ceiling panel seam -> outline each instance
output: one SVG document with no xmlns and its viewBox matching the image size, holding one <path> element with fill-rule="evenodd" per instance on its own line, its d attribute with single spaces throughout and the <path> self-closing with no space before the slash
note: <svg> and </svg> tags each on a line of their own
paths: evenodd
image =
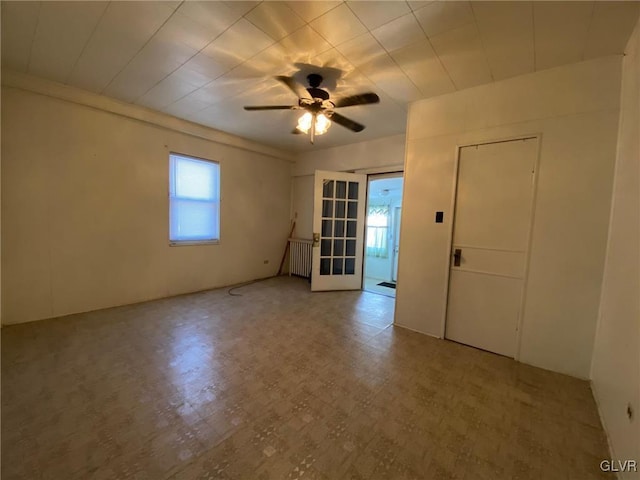
<svg viewBox="0 0 640 480">
<path fill-rule="evenodd" d="M 474 19 L 474 23 L 476 28 L 482 49 L 483 54 L 492 82 L 495 82 L 495 78 L 489 61 L 485 44 L 475 11 L 473 4 L 475 2 L 470 2 L 471 11 Z"/>
<path fill-rule="evenodd" d="M 459 89 L 454 80 L 433 45 L 430 38 L 427 34 L 417 17 L 413 8 L 411 12 L 423 33 L 426 39 L 433 51 L 444 72 L 445 72 L 452 84 L 455 90 L 458 91 Z"/>
<path fill-rule="evenodd" d="M 593 23 L 594 23 L 594 21 L 596 2 L 592 2 L 592 6 L 590 18 L 588 27 L 587 28 L 587 32 L 585 37 L 585 41 L 583 45 L 583 49 L 581 57 L 582 60 L 585 60 L 586 54 L 587 45 L 589 45 L 589 40 Z"/>
<path fill-rule="evenodd" d="M 119 72 L 114 75 L 106 86 L 102 89 L 100 93 L 103 94 L 110 87 L 113 82 L 131 63 L 142 51 L 151 41 L 158 33 L 176 13 L 178 9 L 184 2 L 183 0 L 178 7 L 171 12 L 171 13 L 164 21 L 156 30 L 144 43 L 141 47 L 127 62 L 122 68 Z"/>
<path fill-rule="evenodd" d="M 33 34 L 30 45 L 27 66 L 26 71 L 29 72 L 31 65 L 32 54 L 35 41 L 37 34 L 38 28 L 40 24 L 40 16 L 42 8 L 42 2 L 38 2 L 38 10 L 36 26 L 33 31 Z"/>
<path fill-rule="evenodd" d="M 80 59 L 81 58 L 99 26 L 112 2 L 108 2 L 101 14 L 92 31 L 76 59 L 66 78 L 64 83 L 68 84 L 73 74 Z"/>
</svg>

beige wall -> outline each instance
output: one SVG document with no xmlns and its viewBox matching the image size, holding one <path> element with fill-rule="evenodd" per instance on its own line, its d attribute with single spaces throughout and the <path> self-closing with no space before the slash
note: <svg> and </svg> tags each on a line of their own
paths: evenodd
<svg viewBox="0 0 640 480">
<path fill-rule="evenodd" d="M 530 364 L 584 378 L 588 378 L 598 308 L 610 204 L 618 118 L 621 57 L 608 57 L 548 70 L 413 103 L 409 113 L 404 197 L 396 312 L 396 324 L 435 336 L 443 335 L 454 189 L 456 146 L 541 133 L 539 172 L 531 254 L 519 360 Z M 445 223 L 433 223 L 434 211 L 445 211 Z"/>
<path fill-rule="evenodd" d="M 250 151 L 252 146 L 241 139 L 223 138 L 246 148 L 234 147 L 102 110 L 12 87 L 2 87 L 2 260 L 2 311 L 4 324 L 29 321 L 222 286 L 275 274 L 285 245 L 289 220 L 291 162 Z M 221 166 L 221 240 L 219 245 L 168 247 L 168 154 L 172 151 L 218 161 Z M 82 102 L 84 94 L 77 94 L 65 87 L 63 94 Z M 133 106 L 116 105 L 115 110 L 135 111 Z M 142 109 L 133 115 L 160 117 Z M 181 125 L 178 120 L 168 117 L 162 122 Z M 109 103 L 94 96 L 95 102 Z"/>
<path fill-rule="evenodd" d="M 634 459 L 640 462 L 640 184 L 640 22 L 629 42 L 623 64 L 620 124 L 610 225 L 598 328 L 594 349 L 592 372 L 593 388 L 610 441 L 613 459 Z M 626 410 L 630 403 L 636 415 L 632 422 L 628 417 Z M 624 478 L 640 478 L 640 473 L 620 476 Z"/>
<path fill-rule="evenodd" d="M 344 146 L 306 152 L 298 155 L 292 170 L 292 217 L 296 222 L 296 236 L 300 238 L 312 238 L 314 172 L 318 170 L 341 171 L 368 170 L 397 171 L 403 168 L 405 149 L 405 135 L 401 134 L 370 141 L 356 143 Z"/>
</svg>

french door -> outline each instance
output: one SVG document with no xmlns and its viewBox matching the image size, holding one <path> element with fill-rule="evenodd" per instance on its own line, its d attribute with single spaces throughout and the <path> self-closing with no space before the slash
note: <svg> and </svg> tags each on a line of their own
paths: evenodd
<svg viewBox="0 0 640 480">
<path fill-rule="evenodd" d="M 366 175 L 361 175 L 341 172 L 315 171 L 314 198 L 312 272 L 311 291 L 354 290 L 361 289 L 367 179 Z"/>
</svg>

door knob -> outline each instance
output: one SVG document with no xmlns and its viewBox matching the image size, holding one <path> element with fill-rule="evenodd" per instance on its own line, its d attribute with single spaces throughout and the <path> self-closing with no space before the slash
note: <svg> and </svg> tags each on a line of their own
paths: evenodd
<svg viewBox="0 0 640 480">
<path fill-rule="evenodd" d="M 454 266 L 460 266 L 461 262 L 461 249 L 455 249 L 454 252 L 453 256 L 454 258 Z"/>
</svg>

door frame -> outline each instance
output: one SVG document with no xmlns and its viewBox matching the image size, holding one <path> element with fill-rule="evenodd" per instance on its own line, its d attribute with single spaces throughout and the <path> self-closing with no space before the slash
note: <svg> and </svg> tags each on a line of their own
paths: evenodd
<svg viewBox="0 0 640 480">
<path fill-rule="evenodd" d="M 391 264 L 391 273 L 390 275 L 391 281 L 397 283 L 397 277 L 399 262 L 399 244 L 401 217 L 401 213 L 402 209 L 401 205 L 394 207 L 393 216 L 393 232 L 392 237 L 393 241 L 392 250 L 393 256 Z M 398 250 L 396 253 L 396 245 L 397 244 Z M 404 189 L 404 180 L 403 182 L 403 191 Z"/>
<path fill-rule="evenodd" d="M 529 228 L 527 236 L 527 241 L 520 308 L 517 320 L 516 344 L 514 360 L 520 361 L 524 311 L 526 304 L 526 296 L 530 263 L 532 242 L 535 218 L 535 212 L 542 142 L 542 133 L 532 133 L 471 142 L 467 142 L 456 145 L 455 150 L 455 156 L 452 195 L 450 206 L 451 220 L 448 233 L 447 250 L 448 259 L 445 278 L 445 292 L 440 337 L 446 340 L 446 324 L 448 312 L 450 277 L 455 219 L 455 212 L 458 189 L 458 182 L 460 162 L 460 155 L 462 148 L 490 144 L 511 142 L 519 140 L 536 139 L 537 143 L 537 151 L 534 166 L 531 202 L 529 208 Z"/>
<path fill-rule="evenodd" d="M 391 169 L 387 170 L 383 168 L 381 169 L 363 170 L 355 170 L 354 173 L 365 173 L 367 176 L 367 186 L 365 208 L 365 219 L 364 242 L 362 254 L 363 255 L 362 270 L 362 277 L 361 290 L 364 290 L 367 257 L 366 252 L 367 230 L 367 219 L 369 208 L 369 187 L 371 180 L 387 178 L 402 178 L 403 182 L 402 186 L 403 190 L 401 206 L 404 201 L 404 171 L 405 170 L 391 167 Z M 385 170 L 383 171 L 377 171 L 379 170 Z"/>
</svg>

